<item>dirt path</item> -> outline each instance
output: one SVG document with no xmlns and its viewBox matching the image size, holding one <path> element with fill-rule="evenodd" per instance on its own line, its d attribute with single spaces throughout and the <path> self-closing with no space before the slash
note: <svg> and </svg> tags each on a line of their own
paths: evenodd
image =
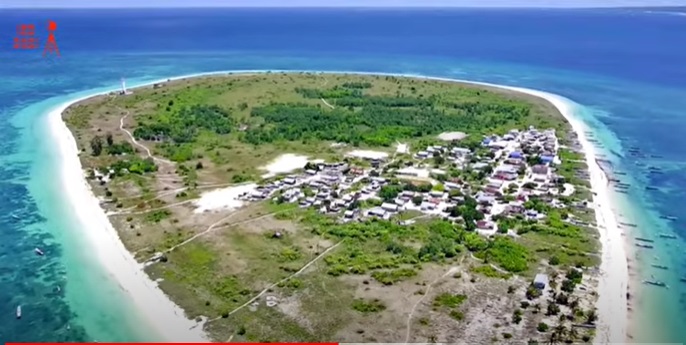
<svg viewBox="0 0 686 345">
<path fill-rule="evenodd" d="M 327 102 L 324 98 L 320 98 L 320 99 L 324 104 L 332 109 L 335 109 L 335 107 Z"/>
<path fill-rule="evenodd" d="M 147 156 L 157 162 L 160 162 L 171 165 L 174 165 L 174 163 L 168 160 L 154 156 L 148 148 L 142 144 L 135 140 L 135 139 L 131 132 L 124 128 L 124 121 L 130 114 L 129 110 L 125 110 L 126 114 L 120 119 L 120 130 L 126 133 L 129 137 L 133 144 L 145 150 L 147 154 Z"/>
<path fill-rule="evenodd" d="M 313 259 L 304 265 L 301 269 L 294 273 L 282 279 L 277 282 L 270 285 L 264 289 L 255 296 L 242 305 L 233 310 L 228 313 L 228 315 L 232 315 L 250 304 L 256 300 L 268 291 L 273 288 L 282 283 L 287 281 L 303 272 L 318 260 L 340 245 L 345 240 L 342 240 L 330 247 Z M 222 318 L 221 316 L 214 319 L 209 320 L 208 322 L 215 321 Z"/>
<path fill-rule="evenodd" d="M 174 246 L 162 252 L 163 253 L 168 253 L 178 248 L 191 242 L 196 239 L 209 233 L 215 230 L 221 229 L 234 226 L 248 223 L 278 214 L 286 212 L 291 210 L 281 210 L 283 211 L 278 211 L 245 220 L 227 224 L 219 226 L 218 225 L 233 217 L 240 212 L 235 212 L 225 217 L 210 225 L 205 231 L 201 232 Z M 154 256 L 146 261 L 150 263 Z"/>
<path fill-rule="evenodd" d="M 415 304 L 408 315 L 406 327 L 406 336 L 404 344 L 408 344 L 411 333 L 411 323 L 413 315 L 416 309 L 421 303 L 429 294 L 433 286 L 437 283 L 442 279 L 460 270 L 461 269 L 458 266 L 452 267 L 441 276 L 436 279 L 428 285 L 425 292 L 420 299 Z"/>
<path fill-rule="evenodd" d="M 327 106 L 332 109 L 335 109 L 335 107 L 329 103 L 323 98 L 320 98 L 321 101 Z M 328 83 L 328 78 L 327 80 L 325 77 L 324 82 L 321 86 L 323 87 L 327 85 Z"/>
</svg>

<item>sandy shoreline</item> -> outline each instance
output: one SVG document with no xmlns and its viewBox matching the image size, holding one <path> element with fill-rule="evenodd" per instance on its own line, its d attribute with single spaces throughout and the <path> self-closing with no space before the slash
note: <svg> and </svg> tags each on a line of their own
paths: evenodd
<svg viewBox="0 0 686 345">
<path fill-rule="evenodd" d="M 60 156 L 59 179 L 68 202 L 73 208 L 73 212 L 82 229 L 88 229 L 82 232 L 90 244 L 90 250 L 131 299 L 150 327 L 165 340 L 171 342 L 209 342 L 208 338 L 199 324 L 185 317 L 185 312 L 167 297 L 152 279 L 143 270 L 143 266 L 136 261 L 133 256 L 125 247 L 88 184 L 78 156 L 79 151 L 75 140 L 62 118 L 62 112 L 72 104 L 95 95 L 89 96 L 62 104 L 49 112 L 47 119 L 51 134 Z"/>
<path fill-rule="evenodd" d="M 78 157 L 78 150 L 73 136 L 62 119 L 62 112 L 71 105 L 85 99 L 105 93 L 99 92 L 65 103 L 50 111 L 48 119 L 52 134 L 58 146 L 61 158 L 60 179 L 67 197 L 84 229 L 89 229 L 85 234 L 94 246 L 104 267 L 115 277 L 140 309 L 141 313 L 160 334 L 171 341 L 208 341 L 200 325 L 192 329 L 197 323 L 186 318 L 184 312 L 169 299 L 145 273 L 121 241 L 87 182 Z M 574 117 L 574 103 L 562 97 L 542 91 L 455 79 L 384 73 L 363 73 L 340 71 L 279 71 L 275 72 L 342 73 L 368 75 L 388 75 L 448 81 L 506 89 L 545 99 L 557 108 L 578 135 L 585 153 L 593 191 L 602 250 L 601 276 L 598 288 L 599 294 L 597 305 L 599 319 L 595 343 L 625 343 L 627 334 L 628 314 L 626 293 L 629 280 L 627 264 L 627 255 L 621 230 L 618 226 L 606 177 L 595 162 L 596 150 L 585 136 L 585 124 Z M 263 73 L 268 71 L 250 70 L 246 71 L 228 71 L 194 74 L 168 79 L 173 80 L 204 76 L 228 74 L 248 74 Z M 166 78 L 134 86 L 139 87 L 167 80 Z"/>
<path fill-rule="evenodd" d="M 578 136 L 583 149 L 590 176 L 592 190 L 595 194 L 593 200 L 602 250 L 602 257 L 598 289 L 599 298 L 596 304 L 598 314 L 597 331 L 594 343 L 598 344 L 619 343 L 625 343 L 627 339 L 629 319 L 626 296 L 629 279 L 627 252 L 622 232 L 617 221 L 617 216 L 614 212 L 615 208 L 610 193 L 607 177 L 595 161 L 596 155 L 596 149 L 588 140 L 585 135 L 586 125 L 574 116 L 574 103 L 562 97 L 545 92 L 515 87 L 504 87 L 511 90 L 522 92 L 545 99 L 554 105 L 570 124 Z"/>
</svg>

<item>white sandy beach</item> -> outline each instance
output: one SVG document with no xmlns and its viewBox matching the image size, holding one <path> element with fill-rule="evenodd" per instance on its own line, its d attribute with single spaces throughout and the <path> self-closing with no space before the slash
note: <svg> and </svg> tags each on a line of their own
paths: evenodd
<svg viewBox="0 0 686 345">
<path fill-rule="evenodd" d="M 75 139 L 62 119 L 62 112 L 70 105 L 82 99 L 60 105 L 50 112 L 47 119 L 52 135 L 60 156 L 59 179 L 68 202 L 72 205 L 74 214 L 90 246 L 90 250 L 97 258 L 110 275 L 116 280 L 131 299 L 145 320 L 152 333 L 161 335 L 168 342 L 209 342 L 201 326 L 186 317 L 184 311 L 169 299 L 157 285 L 143 270 L 142 266 L 124 246 L 86 180 L 78 155 L 78 150 Z"/>
<path fill-rule="evenodd" d="M 617 222 L 613 204 L 606 176 L 595 161 L 596 153 L 595 147 L 585 138 L 586 125 L 574 116 L 574 104 L 565 98 L 545 92 L 515 87 L 504 87 L 508 89 L 530 94 L 547 100 L 557 108 L 567 120 L 579 137 L 580 142 L 583 148 L 590 175 L 592 188 L 594 193 L 593 202 L 596 212 L 596 218 L 602 246 L 602 260 L 600 268 L 601 274 L 598 288 L 599 298 L 596 305 L 599 317 L 597 331 L 594 344 L 625 343 L 627 339 L 629 319 L 626 294 L 629 281 L 629 275 L 627 263 L 627 252 L 621 230 Z"/>
</svg>

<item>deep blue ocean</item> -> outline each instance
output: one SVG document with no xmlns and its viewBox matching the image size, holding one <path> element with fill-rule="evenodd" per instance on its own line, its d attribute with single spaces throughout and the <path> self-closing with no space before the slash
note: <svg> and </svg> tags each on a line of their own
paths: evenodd
<svg viewBox="0 0 686 345">
<path fill-rule="evenodd" d="M 641 265 L 640 278 L 654 276 L 670 285 L 669 289 L 641 286 L 640 298 L 634 301 L 634 340 L 645 342 L 686 342 L 686 283 L 678 279 L 686 275 L 685 231 L 686 175 L 686 15 L 625 9 L 603 10 L 502 10 L 260 9 L 187 9 L 177 10 L 0 10 L 0 283 L 0 341 L 130 341 L 157 340 L 137 323 L 134 306 L 113 280 L 102 271 L 80 234 L 88 230 L 73 227 L 73 209 L 64 203 L 55 178 L 57 162 L 45 122 L 48 110 L 77 96 L 116 87 L 123 76 L 129 84 L 195 73 L 228 70 L 317 70 L 403 73 L 474 80 L 538 89 L 559 94 L 584 106 L 578 114 L 593 130 L 618 168 L 626 172 L 633 187 L 621 212 L 640 225 L 632 236 L 670 232 L 680 236 L 675 240 L 658 240 L 652 252 L 640 252 L 632 265 Z M 56 38 L 61 58 L 43 58 L 41 50 L 18 51 L 11 48 L 18 24 L 34 24 L 40 40 L 47 38 L 47 19 L 57 22 Z M 630 155 L 627 149 L 639 145 L 647 156 L 639 158 Z M 21 303 L 25 317 L 16 321 L 14 308 Z M 657 261 L 670 267 L 669 272 L 649 267 Z M 684 216 L 674 222 L 660 219 L 661 215 Z M 42 247 L 46 256 L 34 256 L 34 247 Z M 650 166 L 660 168 L 663 174 L 650 173 Z M 644 190 L 645 185 L 655 186 L 658 190 Z"/>
</svg>

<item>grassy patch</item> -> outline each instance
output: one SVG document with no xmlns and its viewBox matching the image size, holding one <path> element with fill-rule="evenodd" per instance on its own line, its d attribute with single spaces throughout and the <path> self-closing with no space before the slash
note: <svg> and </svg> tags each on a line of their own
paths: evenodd
<svg viewBox="0 0 686 345">
<path fill-rule="evenodd" d="M 376 299 L 372 300 L 367 300 L 357 299 L 352 302 L 352 308 L 357 311 L 366 314 L 373 313 L 377 313 L 386 309 L 386 307 L 380 300 Z"/>
</svg>

